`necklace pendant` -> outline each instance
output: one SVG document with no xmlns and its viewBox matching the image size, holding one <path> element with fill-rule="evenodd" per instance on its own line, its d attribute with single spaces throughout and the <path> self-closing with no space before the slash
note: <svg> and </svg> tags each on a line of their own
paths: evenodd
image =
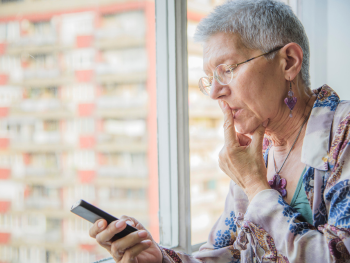
<svg viewBox="0 0 350 263">
<path fill-rule="evenodd" d="M 285 178 L 281 178 L 279 174 L 277 173 L 276 173 L 273 178 L 272 180 L 268 181 L 269 184 L 271 188 L 278 191 L 282 196 L 283 197 L 285 197 L 287 193 L 286 189 L 285 189 L 287 182 Z"/>
</svg>

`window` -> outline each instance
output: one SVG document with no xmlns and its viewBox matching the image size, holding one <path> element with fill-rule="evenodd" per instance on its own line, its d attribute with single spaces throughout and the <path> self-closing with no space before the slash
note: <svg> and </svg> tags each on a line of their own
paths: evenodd
<svg viewBox="0 0 350 263">
<path fill-rule="evenodd" d="M 197 23 L 224 0 L 195 0 L 181 1 L 173 0 L 139 1 L 113 0 L 106 4 L 78 0 L 73 3 L 79 8 L 70 9 L 67 1 L 27 1 L 1 0 L 0 26 L 0 261 L 49 263 L 58 262 L 90 262 L 108 255 L 87 235 L 90 224 L 68 212 L 72 204 L 82 197 L 117 216 L 124 214 L 136 217 L 163 245 L 192 253 L 207 239 L 209 230 L 221 213 L 230 180 L 217 167 L 217 155 L 223 143 L 222 118 L 218 105 L 200 93 L 196 83 L 203 74 L 201 45 L 192 40 Z M 334 87 L 346 98 L 348 91 L 344 86 L 348 59 L 345 50 L 350 42 L 347 16 L 350 5 L 324 1 L 312 3 L 301 0 L 283 0 L 289 4 L 302 20 L 310 40 L 312 88 L 329 80 L 342 88 Z"/>
<path fill-rule="evenodd" d="M 206 241 L 210 230 L 223 211 L 226 196 L 230 180 L 220 169 L 217 162 L 219 152 L 223 144 L 223 116 L 217 102 L 202 94 L 198 87 L 198 79 L 206 74 L 203 72 L 202 45 L 194 42 L 193 37 L 197 23 L 217 5 L 224 3 L 226 1 L 202 1 L 192 0 L 188 2 L 188 24 L 187 28 L 188 50 L 188 76 L 189 120 L 190 158 L 191 227 L 191 244 L 196 245 Z"/>
</svg>

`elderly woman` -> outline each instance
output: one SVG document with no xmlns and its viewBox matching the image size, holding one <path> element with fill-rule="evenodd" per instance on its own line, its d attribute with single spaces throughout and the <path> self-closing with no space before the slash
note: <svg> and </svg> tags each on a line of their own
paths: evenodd
<svg viewBox="0 0 350 263">
<path fill-rule="evenodd" d="M 158 246 L 147 231 L 134 219 L 126 217 L 106 227 L 106 221 L 100 220 L 91 228 L 90 235 L 111 253 L 115 262 L 139 262 L 144 263 L 169 262 L 350 262 L 350 164 L 348 160 L 350 152 L 350 102 L 340 100 L 336 93 L 326 84 L 313 92 L 310 88 L 309 71 L 309 45 L 303 26 L 287 5 L 273 0 L 238 0 L 225 3 L 200 22 L 195 37 L 204 43 L 204 70 L 207 76 L 200 79 L 199 85 L 203 93 L 218 101 L 224 115 L 225 144 L 219 156 L 219 167 L 232 179 L 226 201 L 224 212 L 213 227 L 206 244 L 193 257 Z M 127 220 L 141 230 L 112 243 L 108 242 L 111 237 L 125 228 Z"/>
</svg>

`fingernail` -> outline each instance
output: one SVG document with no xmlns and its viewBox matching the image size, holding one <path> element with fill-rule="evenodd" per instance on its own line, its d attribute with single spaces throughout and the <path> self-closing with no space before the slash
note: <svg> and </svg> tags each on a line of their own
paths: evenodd
<svg viewBox="0 0 350 263">
<path fill-rule="evenodd" d="M 144 230 L 140 231 L 139 230 L 138 235 L 139 237 L 143 238 L 147 236 L 147 232 Z"/>
<path fill-rule="evenodd" d="M 145 240 L 141 242 L 144 243 L 149 246 L 151 246 L 152 242 L 151 240 Z"/>
<path fill-rule="evenodd" d="M 262 124 L 262 126 L 266 128 L 268 124 L 269 120 L 268 118 L 267 120 L 265 120 Z"/>
<path fill-rule="evenodd" d="M 133 226 L 135 224 L 131 221 L 129 220 L 125 222 L 127 223 L 127 224 L 131 226 Z"/>
<path fill-rule="evenodd" d="M 221 101 L 220 99 L 219 104 L 222 110 L 223 109 L 224 109 L 226 105 L 226 104 L 222 99 Z"/>
<path fill-rule="evenodd" d="M 101 228 L 105 225 L 104 224 L 102 220 L 98 223 L 98 227 Z"/>
<path fill-rule="evenodd" d="M 123 226 L 124 222 L 125 221 L 120 220 L 115 224 L 116 228 L 121 228 Z"/>
</svg>

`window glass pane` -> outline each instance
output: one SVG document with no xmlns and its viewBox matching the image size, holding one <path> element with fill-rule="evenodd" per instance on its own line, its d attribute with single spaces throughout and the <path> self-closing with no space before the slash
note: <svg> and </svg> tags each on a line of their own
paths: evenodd
<svg viewBox="0 0 350 263">
<path fill-rule="evenodd" d="M 68 0 L 53 1 L 45 0 L 0 0 L 0 262 L 70 263 L 91 262 L 109 255 L 89 235 L 90 223 L 69 212 L 71 207 L 78 199 L 83 199 L 118 217 L 124 214 L 137 218 L 151 233 L 155 240 L 159 241 L 158 206 L 156 100 L 155 73 L 155 26 L 154 1 L 144 0 L 137 1 L 119 0 L 102 1 Z"/>
<path fill-rule="evenodd" d="M 221 171 L 218 165 L 218 155 L 224 143 L 223 130 L 223 114 L 217 102 L 204 95 L 200 90 L 198 86 L 199 78 L 206 75 L 203 71 L 203 61 L 202 57 L 203 53 L 202 45 L 193 41 L 193 37 L 198 22 L 214 9 L 218 5 L 223 4 L 226 0 L 188 0 L 188 51 L 189 83 L 189 115 L 190 121 L 189 125 L 190 139 L 190 156 L 191 208 L 192 244 L 197 244 L 206 241 L 209 234 L 210 230 L 223 211 L 225 200 L 228 190 L 230 178 Z M 288 0 L 285 1 L 290 4 Z"/>
<path fill-rule="evenodd" d="M 208 0 L 204 1 L 196 0 L 188 0 L 188 52 L 189 84 L 189 113 L 190 151 L 191 212 L 192 240 L 192 244 L 195 244 L 206 241 L 210 230 L 222 212 L 224 207 L 225 197 L 228 191 L 229 179 L 220 169 L 217 162 L 219 152 L 223 144 L 223 116 L 217 102 L 202 94 L 198 87 L 198 81 L 200 77 L 205 76 L 203 69 L 203 51 L 202 44 L 194 42 L 193 37 L 198 22 L 208 14 L 216 6 L 225 2 L 224 0 L 218 1 Z"/>
</svg>

